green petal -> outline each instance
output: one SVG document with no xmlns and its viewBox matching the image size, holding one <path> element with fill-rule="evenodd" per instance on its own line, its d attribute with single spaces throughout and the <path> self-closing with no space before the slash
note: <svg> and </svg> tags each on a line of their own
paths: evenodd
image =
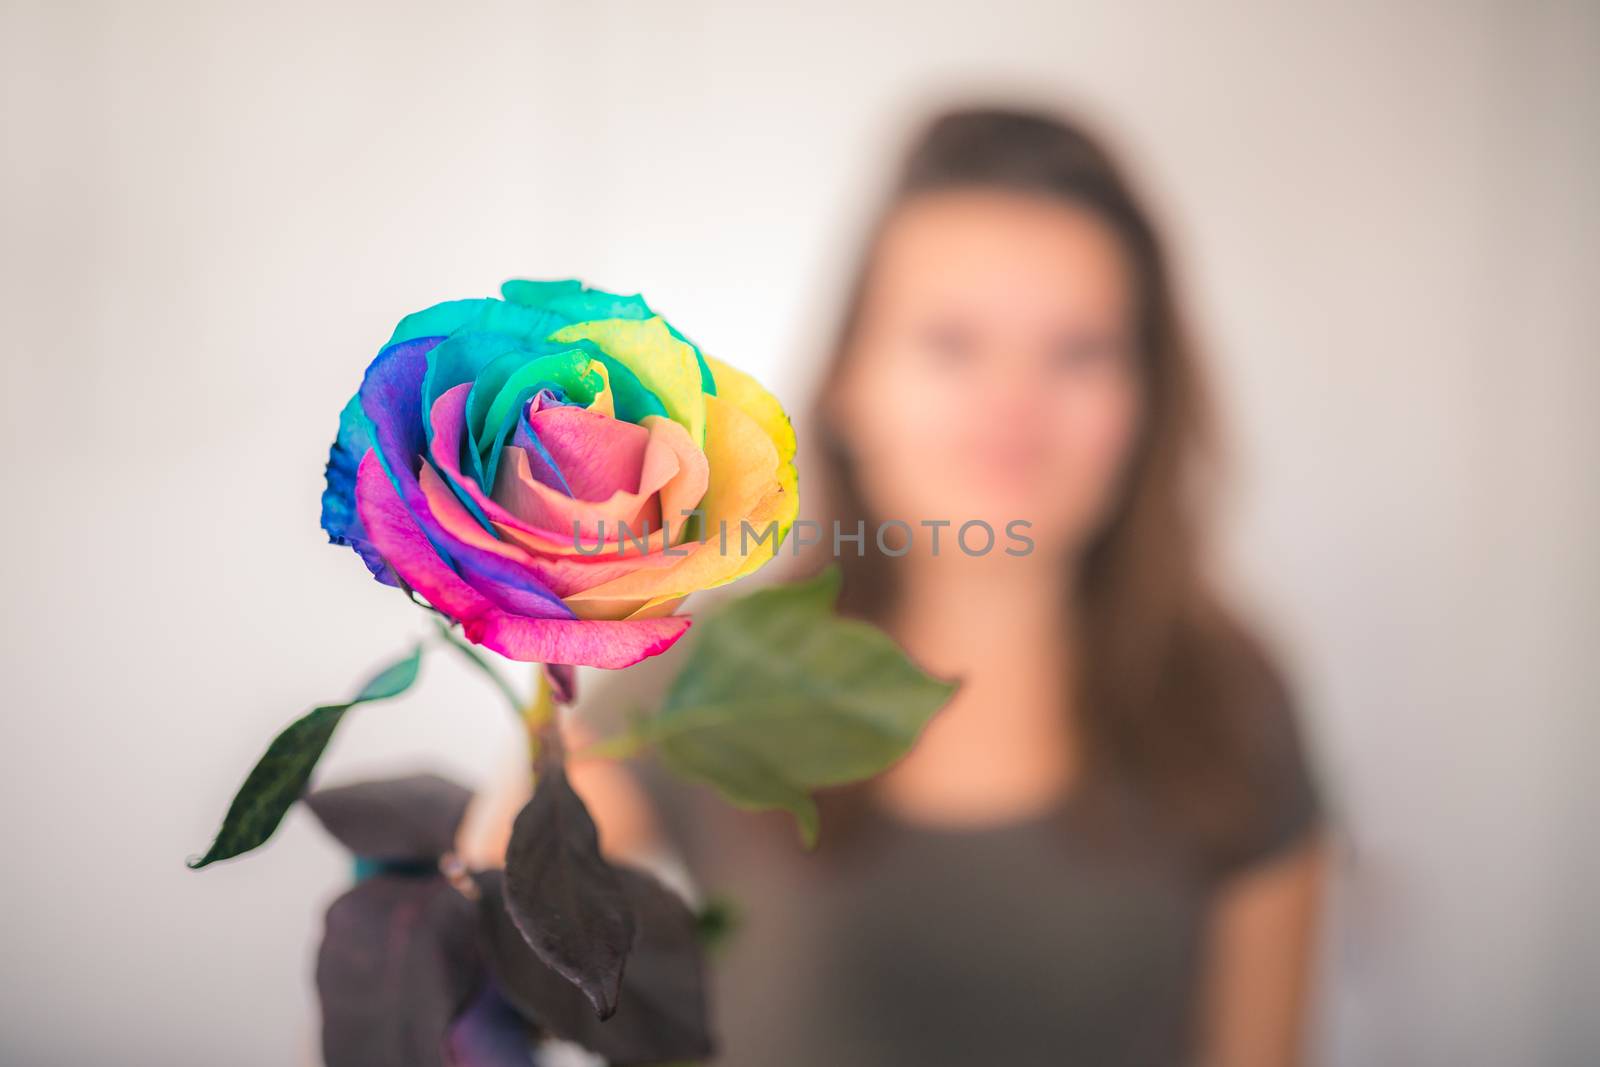
<svg viewBox="0 0 1600 1067">
<path fill-rule="evenodd" d="M 673 334 L 662 318 L 657 316 L 644 320 L 608 319 L 577 323 L 551 334 L 553 340 L 565 341 L 588 340 L 594 342 L 603 352 L 631 370 L 642 385 L 660 401 L 669 417 L 683 425 L 697 444 L 703 444 L 705 432 L 705 403 L 699 357 L 693 347 Z"/>
<path fill-rule="evenodd" d="M 428 318 L 437 308 L 404 319 L 400 329 L 408 329 L 407 324 L 417 319 L 417 328 L 436 328 L 448 337 L 429 353 L 427 370 L 423 385 L 423 409 L 425 419 L 438 397 L 456 385 L 475 380 L 490 362 L 510 352 L 521 350 L 544 352 L 552 348 L 543 341 L 550 332 L 563 324 L 563 320 L 544 312 L 495 300 L 455 302 L 476 305 L 460 322 L 444 314 Z M 439 333 L 423 333 L 415 336 L 435 336 Z"/>
<path fill-rule="evenodd" d="M 569 322 L 583 322 L 610 319 L 644 320 L 656 315 L 641 295 L 623 295 L 586 287 L 577 279 L 554 281 L 511 280 L 503 284 L 501 290 L 506 300 L 514 304 L 545 309 L 564 318 Z M 667 327 L 673 336 L 693 349 L 700 367 L 702 392 L 716 396 L 715 380 L 711 369 L 698 346 L 669 323 Z"/>
<path fill-rule="evenodd" d="M 557 388 L 570 400 L 581 405 L 589 404 L 604 384 L 604 377 L 591 367 L 595 350 L 588 344 L 577 344 L 542 356 L 520 351 L 497 359 L 483 370 L 468 396 L 467 413 L 469 437 L 481 460 L 482 486 L 486 493 L 492 491 L 501 449 L 513 431 L 522 409 L 542 388 Z"/>
<path fill-rule="evenodd" d="M 507 302 L 529 307 L 544 307 L 561 297 L 581 292 L 585 287 L 579 279 L 549 280 L 531 280 L 513 279 L 501 284 L 501 294 Z"/>
<path fill-rule="evenodd" d="M 618 294 L 586 287 L 578 280 L 544 281 L 512 280 L 502 284 L 502 295 L 513 304 L 541 309 L 559 316 L 568 323 L 613 318 L 639 320 L 651 317 L 654 313 L 641 296 Z"/>
<path fill-rule="evenodd" d="M 594 349 L 585 345 L 563 345 L 552 351 L 532 351 L 520 350 L 501 356 L 486 366 L 477 378 L 468 399 L 467 414 L 469 427 L 481 436 L 516 413 L 515 394 L 532 387 L 546 386 L 557 387 L 574 403 L 588 404 L 603 385 L 600 375 L 590 369 Z"/>
<path fill-rule="evenodd" d="M 614 358 L 596 349 L 596 359 L 605 366 L 610 378 L 614 408 L 616 418 L 637 424 L 650 415 L 667 416 L 666 410 L 659 399 L 642 384 L 637 376 L 626 366 Z"/>
</svg>

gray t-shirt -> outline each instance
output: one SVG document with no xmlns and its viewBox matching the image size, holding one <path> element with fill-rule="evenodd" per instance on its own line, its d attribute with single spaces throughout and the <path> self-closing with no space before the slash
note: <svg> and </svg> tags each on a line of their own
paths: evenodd
<svg viewBox="0 0 1600 1067">
<path fill-rule="evenodd" d="M 1130 794 L 1105 786 L 1067 798 L 1046 813 L 1007 825 L 971 831 L 908 825 L 866 804 L 846 833 L 824 813 L 821 849 L 806 853 L 787 815 L 737 811 L 703 787 L 684 784 L 648 762 L 639 769 L 669 833 L 703 892 L 730 898 L 739 916 L 734 936 L 712 959 L 712 1008 L 722 1067 L 936 1067 L 1063 1065 L 1161 1067 L 1191 1062 L 1204 932 L 1215 891 L 1230 875 L 1269 860 L 1303 840 L 1321 820 L 1321 805 L 1294 715 L 1285 701 L 1250 721 L 1252 790 L 1261 801 L 1225 867 L 1203 865 Z M 609 710 L 651 707 L 675 666 L 665 655 L 613 679 L 590 706 Z"/>
<path fill-rule="evenodd" d="M 700 788 L 666 783 L 658 771 L 646 774 L 696 878 L 706 892 L 729 896 L 741 918 L 735 934 L 713 965 L 713 1006 L 722 1055 L 714 1062 L 732 1067 L 844 1067 L 1085 1064 L 1094 1067 L 1148 1067 L 1190 1063 L 1203 933 L 1213 891 L 1231 873 L 1269 859 L 1300 841 L 1318 821 L 1318 801 L 1291 723 L 1283 722 L 1266 752 L 1270 793 L 1260 821 L 1225 870 L 1203 868 L 1130 798 L 1099 791 L 1092 812 L 1084 797 L 1069 798 L 1048 812 L 1005 826 L 970 830 L 912 826 L 869 807 L 838 848 L 826 838 L 819 854 L 805 854 L 787 817 L 736 812 Z"/>
</svg>

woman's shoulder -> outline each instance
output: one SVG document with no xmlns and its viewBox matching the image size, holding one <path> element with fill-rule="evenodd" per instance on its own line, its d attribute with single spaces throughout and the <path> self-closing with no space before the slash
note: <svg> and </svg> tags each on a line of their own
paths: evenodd
<svg viewBox="0 0 1600 1067">
<path fill-rule="evenodd" d="M 1291 850 L 1314 834 L 1323 822 L 1325 805 L 1313 751 L 1303 718 L 1302 705 L 1277 656 L 1254 636 L 1242 633 L 1236 648 L 1231 724 L 1239 757 L 1235 766 L 1244 775 L 1249 801 L 1223 856 L 1223 866 L 1232 872 L 1263 863 Z"/>
</svg>

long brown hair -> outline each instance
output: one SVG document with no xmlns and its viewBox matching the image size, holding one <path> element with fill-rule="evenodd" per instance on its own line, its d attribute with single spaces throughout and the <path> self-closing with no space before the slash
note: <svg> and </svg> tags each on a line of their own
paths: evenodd
<svg viewBox="0 0 1600 1067">
<path fill-rule="evenodd" d="M 1081 560 L 1074 606 L 1081 640 L 1076 716 L 1083 730 L 1089 777 L 1128 784 L 1207 858 L 1225 861 L 1230 850 L 1260 818 L 1261 726 L 1284 707 L 1285 692 L 1271 663 L 1205 578 L 1201 509 L 1216 467 L 1216 436 L 1193 342 L 1180 312 L 1162 242 L 1147 210 L 1102 142 L 1074 122 L 1040 113 L 1003 109 L 967 109 L 940 114 L 916 136 L 867 238 L 812 420 L 830 522 L 875 524 L 869 504 L 860 490 L 850 452 L 831 423 L 829 387 L 849 360 L 879 234 L 902 204 L 926 193 L 974 187 L 1040 196 L 1093 212 L 1120 237 L 1133 268 L 1144 417 L 1118 501 Z M 895 597 L 896 568 L 880 556 L 842 553 L 843 609 L 864 618 L 881 619 Z"/>
</svg>

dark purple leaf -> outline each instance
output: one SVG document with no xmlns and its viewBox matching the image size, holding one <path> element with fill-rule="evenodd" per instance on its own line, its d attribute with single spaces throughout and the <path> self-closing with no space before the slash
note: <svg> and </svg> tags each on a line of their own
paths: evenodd
<svg viewBox="0 0 1600 1067">
<path fill-rule="evenodd" d="M 359 857 L 381 861 L 432 861 L 453 850 L 458 828 L 473 794 L 469 790 L 438 775 L 424 774 L 407 777 L 359 783 L 314 791 L 304 800 L 329 833 Z"/>
<path fill-rule="evenodd" d="M 500 993 L 492 982 L 486 982 L 451 1027 L 448 1042 L 450 1067 L 536 1067 L 532 1031 L 520 1014 Z"/>
<path fill-rule="evenodd" d="M 481 919 L 489 962 L 500 992 L 543 1030 L 594 1051 L 616 1066 L 702 1060 L 714 1051 L 708 1030 L 703 954 L 697 938 L 695 917 L 679 898 L 649 875 L 628 867 L 615 869 L 638 919 L 639 935 L 626 969 L 616 1013 L 608 1020 L 599 1020 L 576 988 L 544 964 L 529 948 L 504 908 L 503 881 L 499 871 L 476 875 L 481 893 Z"/>
<path fill-rule="evenodd" d="M 322 1045 L 326 1067 L 445 1067 L 445 1040 L 452 1022 L 485 977 L 477 937 L 477 906 L 442 879 L 377 876 L 362 882 L 335 901 L 327 912 L 325 935 L 317 958 L 316 979 L 322 1006 Z"/>
<path fill-rule="evenodd" d="M 506 856 L 505 889 L 508 913 L 538 957 L 585 993 L 599 1018 L 608 1018 L 615 1010 L 624 967 L 637 930 L 633 912 L 615 868 L 601 857 L 595 826 L 580 797 L 572 790 L 562 766 L 551 759 L 542 765 L 534 795 L 515 820 Z"/>
</svg>

